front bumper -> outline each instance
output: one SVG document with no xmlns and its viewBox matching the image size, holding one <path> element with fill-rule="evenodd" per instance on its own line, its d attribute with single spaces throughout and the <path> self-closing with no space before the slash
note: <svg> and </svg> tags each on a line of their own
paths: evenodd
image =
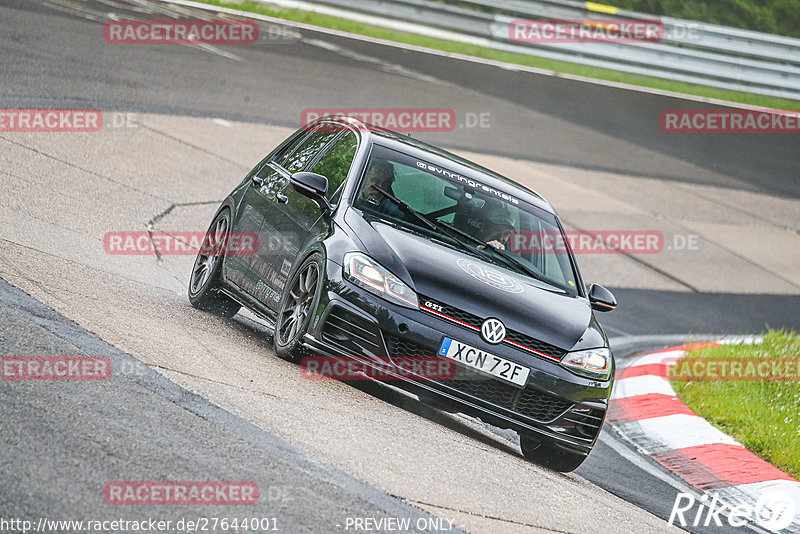
<svg viewBox="0 0 800 534">
<path fill-rule="evenodd" d="M 353 358 L 367 365 L 380 364 L 380 371 L 397 386 L 418 394 L 424 399 L 431 399 L 496 426 L 512 429 L 533 439 L 549 442 L 577 454 L 588 454 L 600 433 L 613 381 L 598 381 L 573 375 L 551 358 L 541 357 L 510 345 L 488 345 L 472 330 L 431 313 L 397 306 L 376 297 L 341 278 L 341 269 L 331 263 L 328 270 L 329 276 L 309 331 L 304 340 L 305 347 L 317 355 Z M 531 369 L 525 388 L 519 388 L 456 362 L 456 374 L 447 380 L 409 377 L 407 373 L 386 371 L 393 358 L 435 357 L 443 336 L 450 337 L 523 365 Z"/>
</svg>

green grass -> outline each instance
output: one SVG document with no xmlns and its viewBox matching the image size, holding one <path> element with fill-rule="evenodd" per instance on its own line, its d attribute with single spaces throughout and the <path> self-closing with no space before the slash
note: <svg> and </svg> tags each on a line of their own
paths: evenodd
<svg viewBox="0 0 800 534">
<path fill-rule="evenodd" d="M 248 0 L 240 1 L 196 0 L 201 3 L 230 8 L 367 36 L 423 47 L 557 72 L 669 91 L 757 106 L 789 110 L 800 110 L 800 101 L 765 96 L 685 83 L 597 68 L 521 54 L 500 51 L 489 48 L 402 32 L 302 10 L 284 9 Z"/>
<path fill-rule="evenodd" d="M 607 3 L 622 9 L 626 9 L 651 14 L 718 24 L 757 31 L 796 37 L 800 37 L 800 0 L 695 0 L 688 2 L 684 0 L 612 0 Z"/>
<path fill-rule="evenodd" d="M 800 478 L 800 381 L 681 381 L 671 380 L 672 386 L 683 401 L 694 411 L 724 432 L 737 440 L 755 454 L 796 478 Z M 793 332 L 771 331 L 764 335 L 763 343 L 748 345 L 730 345 L 707 347 L 693 353 L 692 357 L 720 359 L 732 358 L 753 360 L 783 358 L 800 359 L 800 335 Z"/>
</svg>

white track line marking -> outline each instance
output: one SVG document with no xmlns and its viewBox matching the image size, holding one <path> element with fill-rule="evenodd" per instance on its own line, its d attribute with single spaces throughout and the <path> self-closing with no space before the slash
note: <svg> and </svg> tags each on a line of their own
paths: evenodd
<svg viewBox="0 0 800 534">
<path fill-rule="evenodd" d="M 654 393 L 675 396 L 675 392 L 667 380 L 658 376 L 646 375 L 620 379 L 615 382 L 611 400 L 621 399 L 641 395 L 652 394 Z"/>
<path fill-rule="evenodd" d="M 619 423 L 614 425 L 618 432 L 635 445 L 646 454 L 652 454 L 672 450 L 712 444 L 719 444 L 742 445 L 716 428 L 699 416 L 683 414 L 676 414 L 625 423 Z"/>
</svg>

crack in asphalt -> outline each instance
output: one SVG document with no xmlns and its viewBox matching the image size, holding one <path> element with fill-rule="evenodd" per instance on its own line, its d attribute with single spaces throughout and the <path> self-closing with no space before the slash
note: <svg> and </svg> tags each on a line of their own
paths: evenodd
<svg viewBox="0 0 800 534">
<path fill-rule="evenodd" d="M 145 225 L 154 253 L 154 258 L 157 266 L 163 269 L 184 288 L 188 290 L 188 284 L 165 263 L 154 236 L 156 230 L 155 225 L 172 212 L 176 208 L 185 207 L 215 205 L 219 204 L 220 200 L 212 200 L 208 201 L 204 201 L 177 203 L 173 203 L 165 209 L 151 218 Z M 212 350 L 195 337 L 194 340 L 206 354 L 222 366 L 228 368 L 232 373 L 237 373 L 237 369 L 229 367 L 222 358 L 217 358 Z M 205 378 L 198 376 L 168 368 L 163 369 L 202 379 Z M 182 238 L 173 234 L 166 230 L 159 230 L 165 234 L 170 235 L 178 241 Z M 225 385 L 231 385 L 220 381 L 210 380 L 214 382 Z M 242 378 L 241 373 L 238 377 Z"/>
<path fill-rule="evenodd" d="M 148 221 L 145 225 L 154 252 L 156 264 L 162 268 L 180 284 L 184 289 L 188 289 L 188 284 L 164 263 L 162 254 L 160 252 L 153 234 L 155 230 L 155 224 L 173 211 L 177 207 L 182 207 L 219 204 L 220 200 L 214 200 L 210 201 L 204 201 L 181 203 L 174 203 Z M 181 238 L 172 234 L 164 229 L 163 233 L 170 235 L 177 240 Z"/>
<path fill-rule="evenodd" d="M 229 387 L 262 395 L 281 400 L 288 400 L 286 398 L 259 390 L 249 388 L 202 376 L 169 367 L 155 364 L 146 364 L 152 369 L 168 371 L 177 374 Z"/>
<path fill-rule="evenodd" d="M 168 215 L 177 207 L 197 206 L 202 205 L 208 205 L 222 202 L 219 200 L 210 200 L 208 201 L 187 202 L 183 203 L 174 203 L 158 214 L 153 217 L 148 221 L 147 225 L 153 225 Z"/>
</svg>

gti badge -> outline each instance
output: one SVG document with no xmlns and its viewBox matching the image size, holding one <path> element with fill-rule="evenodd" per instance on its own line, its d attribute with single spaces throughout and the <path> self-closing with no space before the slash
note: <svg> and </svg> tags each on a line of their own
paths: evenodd
<svg viewBox="0 0 800 534">
<path fill-rule="evenodd" d="M 484 321 L 481 328 L 481 335 L 485 341 L 491 344 L 497 344 L 503 341 L 507 332 L 504 325 L 499 319 L 493 318 L 489 318 Z"/>
</svg>

